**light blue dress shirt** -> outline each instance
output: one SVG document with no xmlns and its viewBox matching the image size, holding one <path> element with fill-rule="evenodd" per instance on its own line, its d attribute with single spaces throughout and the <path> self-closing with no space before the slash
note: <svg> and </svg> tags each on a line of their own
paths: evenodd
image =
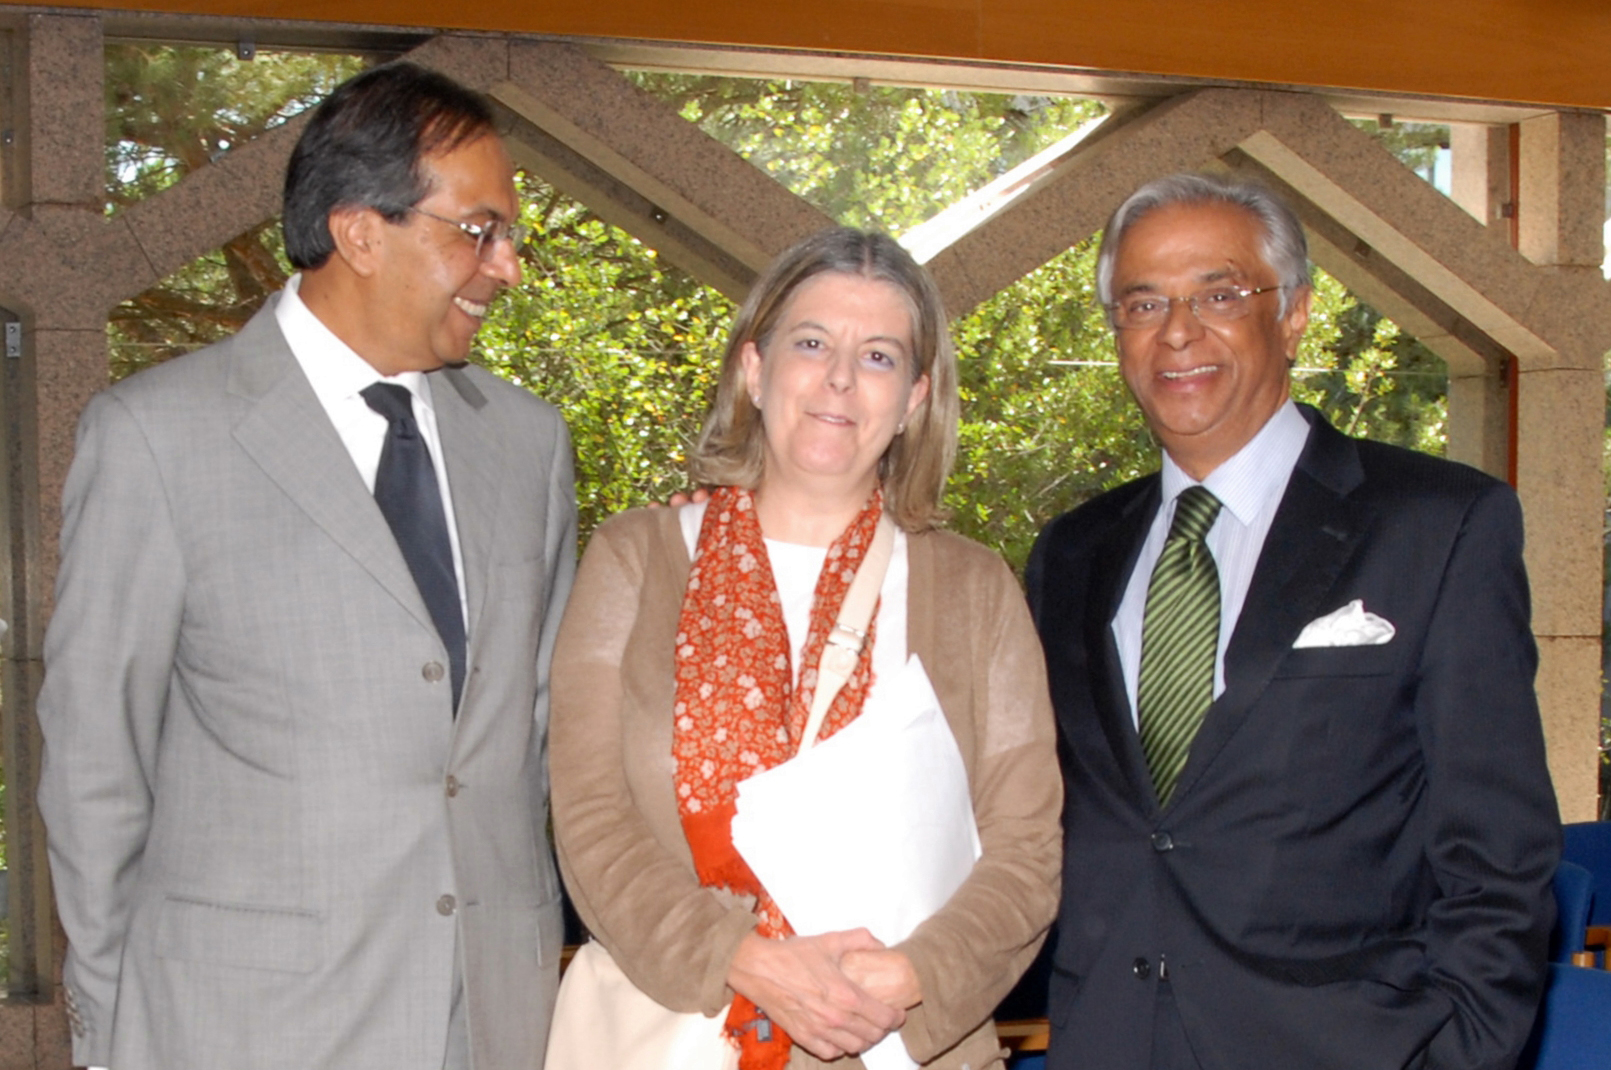
<svg viewBox="0 0 1611 1070">
<path fill-rule="evenodd" d="M 1245 600 L 1266 537 L 1290 477 L 1306 443 L 1311 428 L 1293 403 L 1288 399 L 1245 446 L 1201 481 L 1224 505 L 1205 541 L 1216 563 L 1221 589 L 1220 629 L 1215 662 L 1214 698 L 1224 691 L 1224 655 Z M 1150 578 L 1172 524 L 1177 498 L 1182 491 L 1196 483 L 1164 452 L 1161 473 L 1162 504 L 1150 528 L 1112 624 L 1133 721 L 1137 720 L 1137 697 L 1145 600 Z"/>
</svg>

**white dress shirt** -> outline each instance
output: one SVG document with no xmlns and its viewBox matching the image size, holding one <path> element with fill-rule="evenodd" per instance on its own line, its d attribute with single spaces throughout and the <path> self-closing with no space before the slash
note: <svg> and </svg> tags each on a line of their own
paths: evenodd
<svg viewBox="0 0 1611 1070">
<path fill-rule="evenodd" d="M 275 311 L 279 326 L 296 359 L 371 493 L 374 485 L 388 428 L 388 420 L 370 408 L 360 391 L 377 382 L 395 383 L 410 390 L 414 416 L 427 446 L 436 473 L 449 534 L 461 608 L 468 632 L 468 617 L 462 556 L 446 466 L 434 414 L 430 381 L 424 373 L 410 371 L 386 378 L 325 326 L 299 298 L 300 274 L 287 282 Z"/>
<path fill-rule="evenodd" d="M 1306 443 L 1311 428 L 1292 402 L 1288 399 L 1243 448 L 1211 472 L 1201 484 L 1224 504 L 1205 541 L 1217 567 L 1221 596 L 1220 628 L 1215 661 L 1214 698 L 1224 693 L 1224 656 L 1248 591 L 1266 537 L 1290 477 Z M 1137 721 L 1137 700 L 1144 608 L 1151 575 L 1169 534 L 1179 493 L 1196 483 L 1164 452 L 1161 473 L 1162 504 L 1150 528 L 1112 624 L 1133 719 Z"/>
</svg>

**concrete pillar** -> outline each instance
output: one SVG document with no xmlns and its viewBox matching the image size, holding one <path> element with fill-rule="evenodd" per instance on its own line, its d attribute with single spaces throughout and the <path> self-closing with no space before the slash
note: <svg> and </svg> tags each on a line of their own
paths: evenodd
<svg viewBox="0 0 1611 1070">
<path fill-rule="evenodd" d="M 1503 368 L 1496 362 L 1471 365 L 1450 360 L 1446 357 L 1448 377 L 1446 436 L 1446 457 L 1469 465 L 1502 479 L 1509 474 L 1510 428 L 1509 392 Z"/>
<path fill-rule="evenodd" d="M 0 643 L 0 744 L 5 764 L 10 959 L 9 1000 L 0 1007 L 0 1065 L 55 1070 L 71 1065 L 66 1021 L 58 1001 L 61 940 L 53 909 L 43 830 L 34 805 L 40 745 L 34 702 L 42 676 L 42 640 L 56 566 L 61 493 L 78 413 L 90 393 L 106 381 L 105 307 L 97 292 L 92 242 L 104 231 L 104 46 L 100 17 L 93 14 L 33 14 L 5 40 L 5 79 L 0 102 L 0 195 L 14 228 L 38 232 L 40 255 L 9 260 L 0 274 L 0 305 L 17 329 L 0 354 L 0 610 L 11 628 Z"/>
<path fill-rule="evenodd" d="M 1604 253 L 1603 237 L 1606 133 L 1604 115 L 1590 112 L 1558 112 L 1530 119 L 1520 123 L 1520 189 L 1518 193 L 1518 249 L 1533 262 L 1581 271 L 1599 271 Z"/>
<path fill-rule="evenodd" d="M 1532 586 L 1534 631 L 1541 651 L 1537 690 L 1550 750 L 1551 767 L 1564 820 L 1592 820 L 1597 814 L 1599 755 L 1602 572 L 1601 541 L 1603 486 L 1599 458 L 1604 425 L 1603 377 L 1598 370 L 1559 369 L 1522 371 L 1519 388 L 1517 484 L 1526 516 L 1528 569 Z"/>
<path fill-rule="evenodd" d="M 96 15 L 32 14 L 27 21 L 25 83 L 21 95 L 27 121 L 16 124 L 16 142 L 25 160 L 20 199 L 35 206 L 52 205 L 100 212 L 105 198 L 104 51 L 100 20 Z"/>
<path fill-rule="evenodd" d="M 1446 456 L 1504 479 L 1510 469 L 1510 397 L 1503 362 L 1487 361 L 1474 366 L 1466 362 L 1449 361 Z M 1485 226 L 1509 230 L 1515 206 L 1511 180 L 1509 127 L 1458 123 L 1450 125 L 1451 174 L 1451 199 Z"/>
<path fill-rule="evenodd" d="M 1541 653 L 1538 692 L 1563 819 L 1588 820 L 1597 815 L 1601 673 L 1604 388 L 1603 353 L 1593 341 L 1564 330 L 1556 334 L 1556 352 L 1549 366 L 1526 362 L 1520 366 L 1517 390 L 1517 485 L 1527 517 L 1529 570 L 1534 594 L 1534 627 Z M 1521 123 L 1517 217 L 1518 248 L 1526 257 L 1563 275 L 1597 272 L 1602 259 L 1606 128 L 1601 114 L 1560 112 Z"/>
<path fill-rule="evenodd" d="M 1514 196 L 1511 186 L 1509 127 L 1456 123 L 1450 125 L 1451 179 L 1451 198 L 1481 223 L 1488 226 L 1509 225 L 1508 220 L 1514 209 Z"/>
</svg>

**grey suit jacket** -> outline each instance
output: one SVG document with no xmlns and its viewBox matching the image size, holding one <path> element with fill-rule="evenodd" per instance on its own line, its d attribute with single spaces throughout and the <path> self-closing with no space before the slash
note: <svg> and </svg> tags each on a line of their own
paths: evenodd
<svg viewBox="0 0 1611 1070">
<path fill-rule="evenodd" d="M 444 649 L 388 527 L 280 333 L 270 305 L 234 339 L 136 376 L 95 397 L 85 411 L 65 493 L 62 557 L 39 706 L 46 748 L 40 793 L 59 908 L 70 943 L 64 978 L 76 1012 L 75 1061 L 124 1069 L 439 1070 L 446 1042 L 455 954 L 462 962 L 472 1059 L 477 1070 L 540 1066 L 561 941 L 557 883 L 546 836 L 547 677 L 552 641 L 574 571 L 575 514 L 569 441 L 561 417 L 547 404 L 475 367 L 437 372 L 432 391 L 461 542 L 469 616 L 469 670 L 459 712 L 453 716 Z"/>
</svg>

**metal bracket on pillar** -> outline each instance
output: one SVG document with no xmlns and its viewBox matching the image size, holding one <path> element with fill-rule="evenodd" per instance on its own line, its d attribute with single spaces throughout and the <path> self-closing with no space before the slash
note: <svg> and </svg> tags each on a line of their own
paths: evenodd
<svg viewBox="0 0 1611 1070">
<path fill-rule="evenodd" d="M 1507 432 L 1507 481 L 1513 488 L 1519 486 L 1520 431 L 1519 426 L 1520 411 L 1519 406 L 1519 363 L 1514 355 L 1507 355 L 1501 363 L 1502 385 L 1505 393 Z"/>
<path fill-rule="evenodd" d="M 36 612 L 31 612 L 32 578 L 37 568 L 37 528 L 29 522 L 37 492 L 29 476 L 28 439 L 36 434 L 27 403 L 33 392 L 32 369 L 20 358 L 24 336 L 20 320 L 9 310 L 0 308 L 7 358 L 0 365 L 0 529 L 0 615 L 9 625 L 0 655 L 0 749 L 4 758 L 7 789 L 4 808 L 8 872 L 5 902 L 0 904 L 9 921 L 9 971 L 0 981 L 12 1000 L 48 998 L 55 974 L 52 918 L 43 834 L 33 797 L 36 790 L 40 742 L 33 704 L 40 676 Z"/>
</svg>

